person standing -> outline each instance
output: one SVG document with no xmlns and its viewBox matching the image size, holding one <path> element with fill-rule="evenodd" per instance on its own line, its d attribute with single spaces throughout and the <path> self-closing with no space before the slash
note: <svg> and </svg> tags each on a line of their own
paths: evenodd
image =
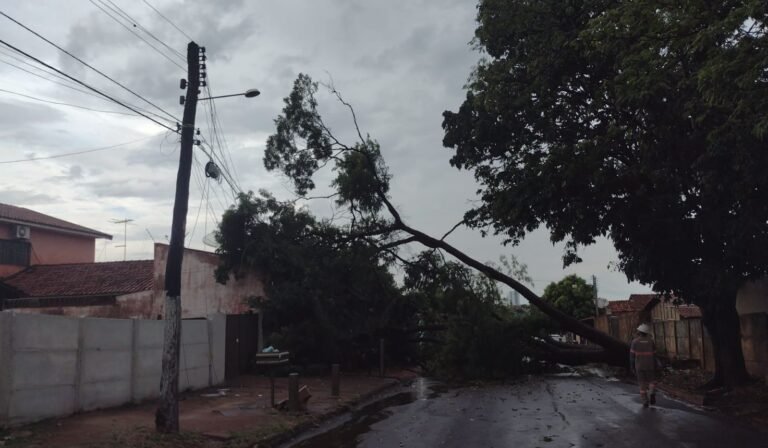
<svg viewBox="0 0 768 448">
<path fill-rule="evenodd" d="M 635 372 L 640 389 L 640 393 L 644 409 L 656 403 L 655 390 L 655 363 L 655 345 L 653 340 L 650 335 L 650 326 L 644 322 L 637 329 L 636 337 L 632 340 L 630 348 L 630 369 Z"/>
</svg>

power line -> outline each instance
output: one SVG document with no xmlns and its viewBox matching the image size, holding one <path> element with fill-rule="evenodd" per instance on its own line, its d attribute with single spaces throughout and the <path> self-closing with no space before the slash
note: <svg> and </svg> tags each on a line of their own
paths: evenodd
<svg viewBox="0 0 768 448">
<path fill-rule="evenodd" d="M 213 125 L 213 135 L 217 143 L 227 170 L 229 171 L 230 178 L 234 181 L 239 190 L 241 190 L 236 179 L 238 174 L 234 163 L 231 156 L 231 152 L 225 135 L 224 135 L 217 108 L 215 101 L 211 98 L 209 108 Z M 214 97 L 211 87 L 210 76 L 206 85 L 206 89 L 209 97 Z"/>
<path fill-rule="evenodd" d="M 19 66 L 1 59 L 0 58 L 0 63 L 8 65 L 31 75 L 58 85 L 99 99 L 104 101 L 111 102 L 110 100 L 87 90 L 80 89 L 69 84 L 61 82 L 55 80 L 31 71 Z M 176 122 L 145 109 L 134 104 L 130 105 L 138 110 L 162 120 L 175 124 Z M 69 81 L 68 79 L 62 76 L 46 71 L 26 62 L 26 65 L 33 67 L 47 74 L 55 75 L 60 79 Z M 0 50 L 5 50 L 4 48 L 0 48 Z M 126 114 L 130 116 L 135 114 Z"/>
<path fill-rule="evenodd" d="M 188 40 L 193 41 L 195 40 L 186 33 L 180 28 L 172 21 L 169 19 L 153 6 L 146 0 L 143 0 L 145 4 L 151 8 L 153 10 L 162 18 L 171 25 L 184 36 L 185 36 Z"/>
<path fill-rule="evenodd" d="M 69 80 L 55 73 L 50 72 L 45 70 L 34 64 L 32 64 L 19 57 L 18 58 L 18 54 L 5 48 L 0 48 L 0 52 L 6 56 L 14 60 L 45 74 L 45 75 L 49 75 L 62 80 L 66 82 L 70 82 Z M 101 98 L 89 92 L 77 89 L 78 91 Z M 47 80 L 52 81 L 50 78 L 44 77 L 40 75 L 34 75 L 36 76 L 40 76 Z M 26 70 L 20 67 L 13 65 L 15 67 L 22 70 Z M 34 74 L 30 72 L 29 73 Z"/>
<path fill-rule="evenodd" d="M 24 68 L 4 60 L 0 60 L 0 63 L 2 63 L 10 66 L 34 76 L 56 84 L 73 90 L 93 96 L 103 100 L 105 99 L 91 92 L 85 90 L 79 89 L 68 84 L 57 81 L 28 70 Z"/>
<path fill-rule="evenodd" d="M 126 25 L 108 11 L 98 4 L 93 0 L 89 0 L 91 3 L 124 28 L 144 42 L 159 54 L 178 67 L 183 71 L 187 71 L 184 67 L 172 59 L 166 54 L 161 51 L 156 47 L 137 33 L 130 27 Z M 101 1 L 101 4 L 108 8 L 113 12 L 119 16 L 119 14 L 115 10 L 105 3 Z"/>
<path fill-rule="evenodd" d="M 186 59 L 184 55 L 175 49 L 171 47 L 163 41 L 157 37 L 121 8 L 111 0 L 105 0 L 109 3 L 122 13 L 123 17 L 132 22 L 136 26 L 143 31 L 153 39 L 159 43 L 172 52 L 179 56 L 182 62 L 186 63 Z"/>
<path fill-rule="evenodd" d="M 107 75 L 60 46 L 46 38 L 30 28 L 11 17 L 2 11 L 0 11 L 0 15 L 2 15 L 42 40 L 51 45 L 92 70 L 111 81 L 130 93 L 144 101 L 158 110 L 164 113 L 176 122 L 180 122 L 180 120 L 171 114 L 150 101 L 126 86 Z M 3 42 L 7 46 L 45 66 L 54 70 L 55 71 L 64 75 L 68 78 L 73 79 L 69 76 L 35 58 L 28 55 Z M 80 81 L 74 80 L 80 84 Z"/>
<path fill-rule="evenodd" d="M 231 176 L 224 167 L 220 167 L 222 177 L 226 182 L 232 190 L 234 198 L 235 197 L 241 192 L 241 188 L 237 187 L 234 181 L 230 178 Z M 219 163 L 223 163 L 208 142 L 203 139 L 203 144 L 208 145 L 211 153 L 207 152 L 201 145 L 200 148 L 211 160 L 218 159 Z"/>
<path fill-rule="evenodd" d="M 137 116 L 134 114 L 117 111 L 102 110 L 96 109 L 91 108 L 74 104 L 67 103 L 54 101 L 40 98 L 25 94 L 4 89 L 0 89 L 0 92 L 6 93 L 19 96 L 41 102 L 64 106 L 72 107 L 95 112 L 115 114 L 130 116 Z"/>
<path fill-rule="evenodd" d="M 128 142 L 102 147 L 54 155 L 13 160 L 5 161 L 0 161 L 0 164 L 8 164 L 26 162 L 44 160 L 53 159 L 77 155 L 113 149 L 130 145 L 151 139 L 157 137 L 159 134 Z"/>
<path fill-rule="evenodd" d="M 138 111 L 134 108 L 112 97 L 89 85 L 77 79 L 31 55 L 4 41 L 5 40 L 0 39 L 0 43 L 4 45 L 45 66 L 61 74 L 83 86 L 136 113 L 165 128 L 173 132 L 177 132 L 176 130 Z"/>
</svg>

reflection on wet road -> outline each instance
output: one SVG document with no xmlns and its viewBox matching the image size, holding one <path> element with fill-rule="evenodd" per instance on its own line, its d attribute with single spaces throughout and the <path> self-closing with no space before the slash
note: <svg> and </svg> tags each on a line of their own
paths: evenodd
<svg viewBox="0 0 768 448">
<path fill-rule="evenodd" d="M 473 388 L 469 387 L 449 389 L 421 378 L 405 390 L 361 408 L 342 424 L 338 421 L 287 445 L 298 448 L 407 447 L 539 447 L 543 448 L 602 447 L 610 448 L 681 447 L 687 448 L 744 447 L 768 447 L 768 434 L 746 428 L 727 418 L 711 412 L 700 411 L 662 397 L 655 408 L 643 409 L 633 386 L 596 378 L 572 377 L 534 377 L 514 384 Z"/>
</svg>

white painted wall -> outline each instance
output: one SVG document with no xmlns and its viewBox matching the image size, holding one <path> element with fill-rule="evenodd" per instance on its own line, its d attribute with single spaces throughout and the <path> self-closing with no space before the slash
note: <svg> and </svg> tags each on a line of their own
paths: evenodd
<svg viewBox="0 0 768 448">
<path fill-rule="evenodd" d="M 151 320 L 86 318 L 0 312 L 0 426 L 31 422 L 47 418 L 64 416 L 76 412 L 121 405 L 157 397 L 159 393 L 163 336 L 163 321 Z M 180 385 L 181 390 L 197 389 L 219 384 L 224 381 L 225 315 L 217 314 L 201 320 L 186 320 L 182 322 L 182 339 Z"/>
</svg>

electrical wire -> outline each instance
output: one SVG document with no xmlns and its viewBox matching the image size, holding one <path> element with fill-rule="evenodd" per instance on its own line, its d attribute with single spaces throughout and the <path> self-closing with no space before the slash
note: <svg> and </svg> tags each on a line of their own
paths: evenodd
<svg viewBox="0 0 768 448">
<path fill-rule="evenodd" d="M 73 90 L 93 96 L 103 100 L 104 98 L 97 95 L 91 92 L 85 90 L 79 89 L 68 84 L 62 83 L 39 74 L 28 70 L 24 68 L 4 60 L 0 59 L 0 63 L 8 65 L 22 71 L 39 78 Z"/>
<path fill-rule="evenodd" d="M 1 39 L 0 38 L 0 43 L 18 52 L 42 65 L 59 73 L 87 88 L 138 114 L 163 127 L 173 132 L 177 132 L 176 130 L 140 112 L 134 108 L 124 103 L 77 79 L 31 55 L 8 43 Z"/>
<path fill-rule="evenodd" d="M 238 176 L 236 165 L 233 160 L 232 157 L 228 142 L 224 133 L 219 116 L 217 106 L 215 100 L 210 100 L 215 126 L 216 124 L 216 134 L 220 136 L 219 146 L 223 156 L 228 159 L 230 165 L 229 169 L 231 173 L 234 181 Z M 210 75 L 206 87 L 210 98 L 214 96 L 210 84 Z"/>
<path fill-rule="evenodd" d="M 182 121 L 142 96 L 111 77 L 103 72 L 97 69 L 80 58 L 28 27 L 22 23 L 11 17 L 1 10 L 0 14 L 57 49 L 104 77 L 145 102 L 168 116 L 177 123 Z M 23 54 L 29 58 L 62 74 L 60 71 L 43 63 L 37 59 L 30 56 L 6 44 L 5 44 L 19 53 Z M 68 78 L 73 79 L 68 75 L 64 74 Z"/>
<path fill-rule="evenodd" d="M 209 185 L 206 181 L 201 187 L 201 195 L 199 204 L 195 220 L 192 229 L 189 234 L 188 241 L 191 243 L 195 233 L 198 223 L 203 204 L 203 201 L 205 197 L 206 191 Z"/>
<path fill-rule="evenodd" d="M 44 99 L 25 94 L 4 89 L 0 89 L 0 91 L 5 93 L 15 95 L 26 98 L 41 102 L 57 105 L 72 107 L 95 112 L 104 113 L 116 114 L 130 116 L 137 116 L 134 114 L 117 111 L 101 110 L 73 104 Z"/>
<path fill-rule="evenodd" d="M 220 167 L 221 176 L 229 186 L 232 191 L 234 199 L 241 193 L 241 189 L 235 186 L 235 183 L 230 179 L 230 175 L 226 170 Z M 200 148 L 211 160 L 218 159 L 221 164 L 221 160 L 206 141 L 201 142 L 209 147 L 210 153 L 204 149 L 202 144 Z"/>
<path fill-rule="evenodd" d="M 108 150 L 126 146 L 134 144 L 154 138 L 159 136 L 161 134 L 157 134 L 152 136 L 146 137 L 128 142 L 102 147 L 60 154 L 49 156 L 36 157 L 21 159 L 4 161 L 0 161 L 0 164 L 9 164 L 53 159 L 83 154 Z"/>
<path fill-rule="evenodd" d="M 153 39 L 175 54 L 180 58 L 183 63 L 186 63 L 186 57 L 181 53 L 175 49 L 171 47 L 163 41 L 158 38 L 151 32 L 142 25 L 125 11 L 112 1 L 110 0 L 105 0 L 115 8 L 121 13 L 122 17 L 131 22 L 133 25 L 141 30 Z M 103 4 L 103 1 L 100 2 Z"/>
<path fill-rule="evenodd" d="M 222 169 L 226 171 L 238 191 L 242 191 L 236 179 L 237 173 L 232 160 L 230 151 L 219 120 L 216 105 L 214 100 L 210 100 L 208 105 L 211 116 L 212 127 L 212 142 L 210 143 L 213 152 L 213 143 L 217 143 L 221 157 Z M 210 78 L 205 86 L 209 97 L 214 96 L 210 86 Z"/>
<path fill-rule="evenodd" d="M 191 41 L 195 40 L 191 37 L 180 28 L 172 21 L 169 19 L 153 6 L 146 0 L 143 0 L 145 4 L 151 8 L 153 10 L 162 18 L 171 25 L 184 36 Z"/>
<path fill-rule="evenodd" d="M 70 81 L 62 76 L 39 67 L 39 66 L 30 63 L 19 57 L 18 54 L 5 48 L 0 48 L 0 53 L 18 62 L 34 69 L 46 75 L 52 76 L 63 81 L 69 86 Z M 75 87 L 70 87 L 80 92 L 102 99 L 101 97 L 90 92 L 78 89 Z M 47 77 L 29 72 L 26 72 L 43 78 L 44 79 L 55 82 Z M 6 62 L 6 64 L 11 65 L 21 70 L 27 70 L 17 66 Z"/>
<path fill-rule="evenodd" d="M 61 82 L 28 70 L 24 68 L 4 60 L 0 58 L 0 63 L 13 67 L 28 74 L 80 93 L 82 93 L 107 102 L 112 102 L 110 100 L 87 90 L 80 89 L 69 84 Z M 176 122 L 131 103 L 125 102 L 136 109 L 150 115 L 174 125 L 176 124 Z M 18 61 L 23 62 L 27 65 L 47 74 L 54 75 L 59 79 L 70 81 L 64 77 L 51 72 L 46 71 L 38 67 L 20 60 L 17 58 L 13 58 Z M 73 107 L 88 108 L 84 106 L 73 105 Z M 7 49 L 4 48 L 0 48 L 0 54 Z M 111 112 L 115 114 L 120 112 Z M 134 114 L 125 114 L 128 115 L 136 115 Z"/>
<path fill-rule="evenodd" d="M 183 71 L 186 72 L 186 68 L 181 65 L 177 62 L 169 57 L 167 54 L 161 51 L 156 47 L 144 38 L 139 34 L 134 31 L 131 27 L 123 23 L 104 8 L 105 7 L 109 9 L 113 12 L 119 16 L 119 14 L 112 8 L 104 2 L 99 2 L 102 4 L 98 4 L 93 0 L 89 0 L 91 3 L 124 28 L 144 42 L 150 47 L 170 62 L 178 67 Z M 104 5 L 104 7 L 100 6 Z"/>
</svg>

